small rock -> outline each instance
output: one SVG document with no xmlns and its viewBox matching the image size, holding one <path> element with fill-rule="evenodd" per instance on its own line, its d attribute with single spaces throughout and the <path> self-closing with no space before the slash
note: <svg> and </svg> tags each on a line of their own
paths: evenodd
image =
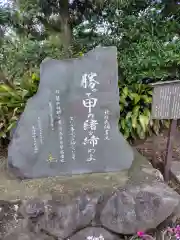
<svg viewBox="0 0 180 240">
<path fill-rule="evenodd" d="M 24 201 L 20 208 L 20 210 L 19 210 L 23 217 L 35 218 L 41 215 L 42 214 L 44 214 L 45 210 L 44 202 L 38 199 L 32 199 L 30 200 Z"/>
<path fill-rule="evenodd" d="M 129 185 L 125 190 L 120 190 L 115 193 L 108 201 L 105 207 L 102 212 L 101 217 L 101 221 L 104 226 L 114 232 L 122 234 L 134 234 L 138 231 L 146 231 L 150 229 L 155 228 L 169 216 L 174 212 L 179 212 L 180 204 L 180 196 L 164 183 L 158 182 L 151 185 L 145 184 L 138 186 Z"/>
<path fill-rule="evenodd" d="M 0 201 L 0 237 L 4 236 L 7 232 L 9 232 L 18 225 L 22 218 L 23 217 L 18 214 L 18 210 L 19 208 L 20 202 L 14 202 L 14 203 L 6 201 Z"/>
<path fill-rule="evenodd" d="M 87 227 L 89 228 L 86 228 L 78 232 L 69 239 L 70 240 L 85 240 L 83 239 L 90 240 L 117 240 L 121 238 L 119 238 L 115 235 L 109 232 L 103 228 Z"/>
<path fill-rule="evenodd" d="M 44 233 L 39 234 L 35 234 L 31 232 L 19 232 L 18 231 L 11 233 L 4 237 L 4 240 L 54 240 L 54 238 L 50 236 L 43 234 Z"/>
<path fill-rule="evenodd" d="M 83 195 L 75 200 L 73 203 L 65 206 L 63 206 L 57 203 L 51 203 L 47 208 L 46 214 L 39 219 L 36 226 L 36 231 L 38 231 L 42 230 L 49 234 L 53 236 L 62 238 L 66 238 L 73 234 L 76 231 L 89 225 L 94 217 L 95 217 L 96 211 L 96 207 L 98 200 L 99 199 L 95 197 L 91 197 L 88 195 Z"/>
</svg>

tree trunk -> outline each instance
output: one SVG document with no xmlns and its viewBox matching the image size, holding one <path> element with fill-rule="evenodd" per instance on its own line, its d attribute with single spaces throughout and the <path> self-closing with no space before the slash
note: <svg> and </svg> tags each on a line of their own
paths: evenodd
<svg viewBox="0 0 180 240">
<path fill-rule="evenodd" d="M 66 54 L 68 58 L 69 57 L 69 53 L 72 37 L 72 33 L 70 23 L 69 9 L 69 5 L 68 0 L 60 0 L 60 5 L 61 9 L 60 13 L 61 29 L 62 39 L 65 52 L 65 56 Z"/>
</svg>

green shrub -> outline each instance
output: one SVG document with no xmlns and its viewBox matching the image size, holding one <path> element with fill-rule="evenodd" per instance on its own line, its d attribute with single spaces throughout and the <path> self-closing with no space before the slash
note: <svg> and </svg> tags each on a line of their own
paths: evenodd
<svg viewBox="0 0 180 240">
<path fill-rule="evenodd" d="M 153 133 L 158 134 L 162 128 L 168 126 L 168 121 L 162 120 L 151 120 L 151 112 L 152 94 L 152 90 L 149 85 L 139 84 L 133 84 L 131 85 L 124 85 L 120 86 L 120 122 L 119 120 L 120 130 L 126 139 L 131 140 L 139 138 L 142 139 L 147 138 L 145 137 Z"/>
<path fill-rule="evenodd" d="M 35 94 L 37 90 L 39 81 L 39 78 L 36 74 L 32 74 L 30 78 L 29 73 L 24 76 L 24 80 L 20 82 L 16 82 L 12 84 L 12 87 L 8 86 L 5 84 L 0 84 L 0 138 L 9 138 L 9 134 L 12 128 L 14 128 L 19 117 L 24 110 L 27 100 Z"/>
</svg>

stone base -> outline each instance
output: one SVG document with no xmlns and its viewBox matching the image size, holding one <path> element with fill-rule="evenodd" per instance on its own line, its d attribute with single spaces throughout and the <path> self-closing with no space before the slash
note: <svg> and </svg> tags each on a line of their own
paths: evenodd
<svg viewBox="0 0 180 240">
<path fill-rule="evenodd" d="M 21 237 L 28 239 L 60 239 L 81 240 L 85 239 L 92 240 L 96 239 L 103 240 L 115 240 L 120 239 L 122 235 L 127 235 L 134 234 L 138 231 L 145 231 L 156 228 L 160 224 L 170 217 L 179 216 L 180 210 L 180 196 L 163 182 L 163 178 L 159 171 L 155 170 L 147 160 L 135 150 L 135 159 L 131 167 L 128 171 L 104 174 L 93 174 L 77 175 L 69 177 L 62 177 L 19 181 L 9 176 L 5 168 L 1 171 L 0 188 L 1 199 L 0 204 L 0 230 L 2 239 L 22 239 Z"/>
<path fill-rule="evenodd" d="M 163 178 L 160 172 L 152 167 L 150 163 L 140 154 L 134 149 L 134 155 L 135 157 L 132 165 L 130 169 L 125 171 L 109 173 L 98 173 L 77 175 L 57 177 L 26 180 L 21 181 L 12 175 L 8 170 L 6 164 L 6 159 L 1 159 L 0 174 L 0 199 L 4 200 L 8 200 L 26 199 L 34 197 L 38 197 L 45 198 L 50 195 L 59 197 L 63 198 L 68 196 L 70 199 L 78 194 L 85 191 L 88 192 L 110 192 L 110 193 L 114 192 L 117 188 L 125 186 L 128 182 L 132 182 L 132 184 L 139 184 L 145 182 L 163 181 Z"/>
</svg>

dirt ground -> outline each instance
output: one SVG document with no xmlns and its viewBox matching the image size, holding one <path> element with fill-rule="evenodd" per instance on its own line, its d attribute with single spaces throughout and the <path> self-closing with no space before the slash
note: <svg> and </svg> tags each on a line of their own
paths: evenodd
<svg viewBox="0 0 180 240">
<path fill-rule="evenodd" d="M 149 137 L 144 141 L 145 140 L 140 141 L 136 141 L 135 146 L 140 153 L 148 158 L 149 160 L 153 165 L 155 167 L 162 171 L 162 166 L 165 160 L 167 143 L 168 137 L 168 130 L 166 129 L 158 136 L 154 135 Z M 173 137 L 173 153 L 172 155 L 173 161 L 180 161 L 180 131 L 178 128 L 176 132 L 176 133 Z"/>
<path fill-rule="evenodd" d="M 166 153 L 167 142 L 168 138 L 168 130 L 166 129 L 158 136 L 155 135 L 147 138 L 144 142 L 144 140 L 141 141 L 137 141 L 135 145 L 137 149 L 142 155 L 146 156 L 153 165 L 154 167 L 158 169 L 163 173 L 164 167 L 163 163 L 164 164 Z M 176 133 L 173 137 L 173 144 L 172 161 L 180 161 L 180 130 L 178 127 Z M 180 184 L 177 180 L 172 174 L 170 177 L 170 181 L 168 182 L 169 186 L 173 188 L 176 192 L 180 194 Z"/>
</svg>

